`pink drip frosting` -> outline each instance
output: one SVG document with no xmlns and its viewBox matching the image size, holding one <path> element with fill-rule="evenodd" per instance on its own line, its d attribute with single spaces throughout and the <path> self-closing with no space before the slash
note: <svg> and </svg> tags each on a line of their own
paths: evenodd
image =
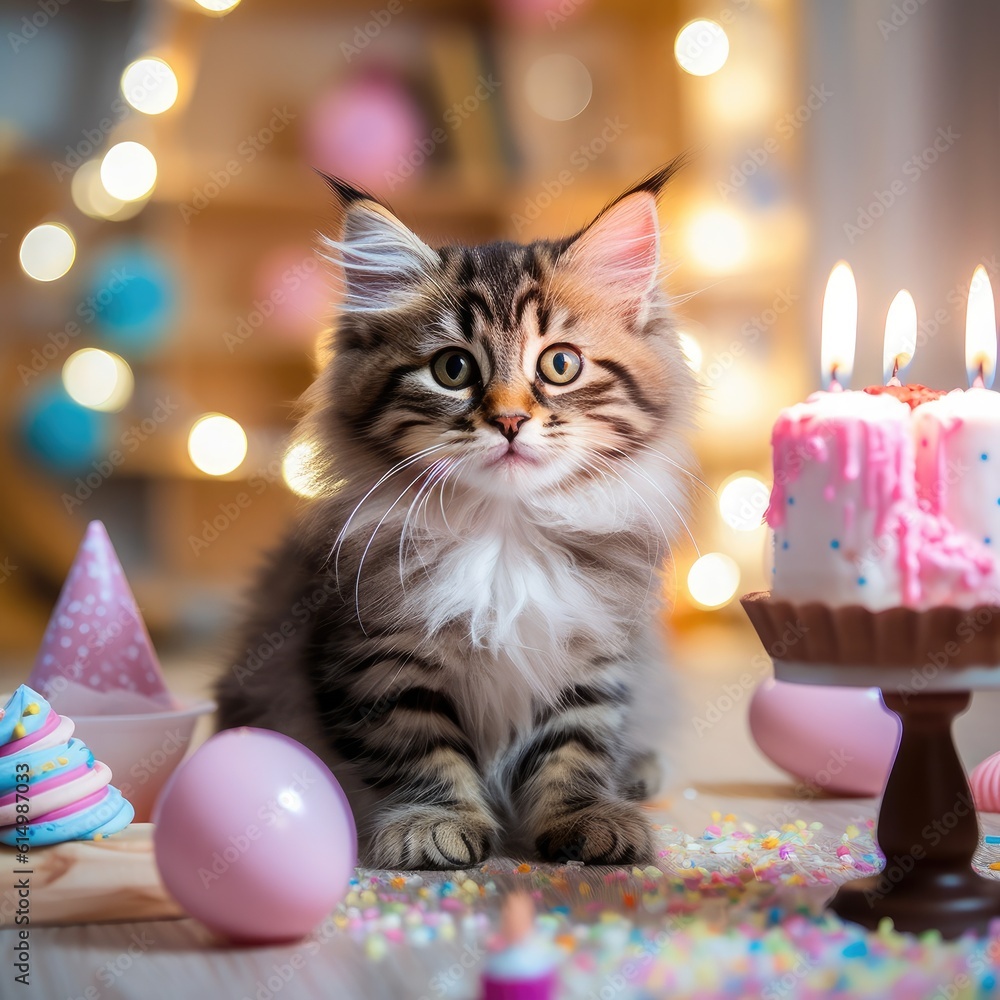
<svg viewBox="0 0 1000 1000">
<path fill-rule="evenodd" d="M 881 525 L 884 521 L 890 504 L 906 498 L 914 487 L 912 478 L 905 475 L 904 465 L 909 444 L 908 428 L 901 422 L 878 423 L 862 421 L 853 416 L 842 419 L 825 419 L 811 415 L 803 417 L 786 411 L 779 416 L 772 433 L 774 480 L 766 520 L 771 528 L 776 530 L 784 526 L 788 499 L 787 487 L 797 481 L 805 462 L 829 463 L 828 481 L 824 490 L 824 499 L 831 503 L 835 501 L 843 484 L 861 479 L 863 504 L 869 509 L 878 508 L 877 522 Z M 855 511 L 852 500 L 849 511 L 845 505 L 845 522 L 853 523 Z"/>
<path fill-rule="evenodd" d="M 786 524 L 790 488 L 799 478 L 805 464 L 827 465 L 827 479 L 822 495 L 827 504 L 842 503 L 845 534 L 852 534 L 857 522 L 856 501 L 843 495 L 846 485 L 860 480 L 860 503 L 865 510 L 874 512 L 875 539 L 890 534 L 898 540 L 900 580 L 904 604 L 918 607 L 937 583 L 972 594 L 986 586 L 997 571 L 991 552 L 975 538 L 959 530 L 940 512 L 947 482 L 946 441 L 935 441 L 934 465 L 922 455 L 919 490 L 910 420 L 861 420 L 853 405 L 840 416 L 822 415 L 807 404 L 820 402 L 825 412 L 832 401 L 818 393 L 805 404 L 782 412 L 772 431 L 774 483 L 765 520 L 776 532 Z M 947 439 L 963 424 L 957 418 L 941 430 Z M 844 392 L 845 403 L 856 394 Z"/>
</svg>

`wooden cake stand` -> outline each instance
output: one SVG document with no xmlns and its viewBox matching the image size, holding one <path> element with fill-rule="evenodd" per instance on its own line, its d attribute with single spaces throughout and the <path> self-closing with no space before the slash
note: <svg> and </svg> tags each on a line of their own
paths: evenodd
<svg viewBox="0 0 1000 1000">
<path fill-rule="evenodd" d="M 842 884 L 829 905 L 840 917 L 874 929 L 888 916 L 897 930 L 914 933 L 937 928 L 945 938 L 954 938 L 969 930 L 985 932 L 990 921 L 1000 917 L 1000 880 L 980 876 L 970 865 L 980 841 L 980 829 L 968 781 L 952 737 L 952 720 L 969 707 L 972 690 L 1000 689 L 1000 662 L 993 666 L 972 665 L 928 669 L 930 652 L 910 667 L 897 665 L 878 667 L 778 658 L 779 650 L 793 656 L 797 650 L 773 642 L 775 631 L 761 617 L 768 595 L 758 594 L 743 598 L 744 607 L 773 659 L 775 677 L 781 681 L 836 686 L 880 687 L 885 706 L 899 717 L 902 725 L 900 742 L 878 809 L 877 842 L 887 861 L 881 873 Z"/>
</svg>

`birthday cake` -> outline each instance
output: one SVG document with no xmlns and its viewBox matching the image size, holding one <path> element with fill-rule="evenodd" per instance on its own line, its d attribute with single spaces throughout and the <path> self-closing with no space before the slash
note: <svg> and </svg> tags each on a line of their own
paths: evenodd
<svg viewBox="0 0 1000 1000">
<path fill-rule="evenodd" d="M 919 386 L 898 386 L 859 392 L 821 392 L 781 413 L 772 432 L 774 484 L 766 520 L 774 532 L 773 598 L 800 602 L 819 601 L 831 606 L 857 605 L 873 611 L 899 607 L 921 610 L 939 607 L 971 608 L 997 604 L 1000 597 L 1000 394 L 981 388 L 942 393 Z"/>
<path fill-rule="evenodd" d="M 111 770 L 95 758 L 84 742 L 73 737 L 74 723 L 53 710 L 46 699 L 25 685 L 20 685 L 0 712 L 0 844 L 37 847 L 73 840 L 99 839 L 121 831 L 134 819 L 133 807 L 111 783 Z"/>
</svg>

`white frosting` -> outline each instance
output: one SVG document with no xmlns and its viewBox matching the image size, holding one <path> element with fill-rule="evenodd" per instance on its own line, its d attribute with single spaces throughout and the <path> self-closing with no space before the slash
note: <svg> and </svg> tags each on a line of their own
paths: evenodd
<svg viewBox="0 0 1000 1000">
<path fill-rule="evenodd" d="M 774 428 L 774 486 L 768 519 L 775 531 L 773 595 L 801 601 L 822 601 L 832 604 L 862 603 L 877 609 L 902 603 L 899 539 L 889 528 L 893 504 L 914 494 L 914 479 L 909 407 L 893 397 L 855 392 L 819 392 L 783 412 Z"/>
<path fill-rule="evenodd" d="M 921 608 L 944 604 L 965 607 L 994 602 L 1000 586 L 1000 394 L 977 388 L 920 405 L 914 410 L 890 395 L 855 392 L 818 393 L 781 413 L 772 436 L 775 481 L 767 519 L 776 532 L 772 591 L 776 597 L 838 605 L 858 604 L 876 610 L 902 605 Z"/>
<path fill-rule="evenodd" d="M 939 512 L 987 546 L 995 547 L 1000 555 L 1000 393 L 981 388 L 973 388 L 966 391 L 957 390 L 939 399 L 922 405 L 914 411 L 918 490 L 933 510 Z"/>
</svg>

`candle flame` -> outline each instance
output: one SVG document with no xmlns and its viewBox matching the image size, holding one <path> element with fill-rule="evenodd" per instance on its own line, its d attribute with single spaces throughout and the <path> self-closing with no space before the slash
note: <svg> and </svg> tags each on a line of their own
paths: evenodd
<svg viewBox="0 0 1000 1000">
<path fill-rule="evenodd" d="M 966 365 L 970 384 L 974 384 L 979 378 L 987 389 L 992 386 L 996 369 L 997 355 L 997 333 L 995 307 L 991 284 L 985 268 L 981 265 L 976 268 L 971 282 L 967 308 L 966 329 Z"/>
<path fill-rule="evenodd" d="M 916 306 L 910 293 L 906 290 L 900 290 L 894 298 L 889 308 L 886 319 L 883 356 L 883 380 L 887 382 L 911 362 L 916 348 L 917 322 Z"/>
<path fill-rule="evenodd" d="M 822 313 L 821 366 L 824 387 L 829 388 L 834 381 L 842 387 L 849 384 L 853 369 L 856 344 L 858 303 L 856 283 L 850 266 L 844 261 L 839 261 L 832 270 L 825 291 Z"/>
</svg>

